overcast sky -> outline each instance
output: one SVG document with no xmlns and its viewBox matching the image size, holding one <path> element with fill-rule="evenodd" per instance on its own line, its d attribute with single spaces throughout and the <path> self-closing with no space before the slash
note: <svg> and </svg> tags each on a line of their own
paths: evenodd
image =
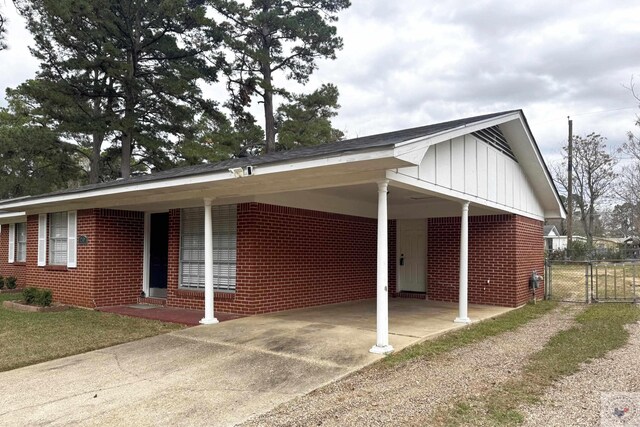
<svg viewBox="0 0 640 427">
<path fill-rule="evenodd" d="M 633 128 L 639 105 L 627 88 L 634 74 L 640 80 L 640 27 L 635 19 L 640 15 L 640 2 L 636 1 L 476 0 L 472 2 L 448 0 L 429 1 L 421 0 L 352 0 L 353 6 L 341 14 L 337 29 L 344 40 L 344 49 L 339 52 L 335 61 L 323 61 L 306 89 L 313 89 L 323 83 L 336 83 L 341 93 L 340 102 L 342 107 L 334 125 L 353 137 L 417 126 L 473 115 L 522 108 L 548 162 L 556 160 L 567 137 L 567 115 L 573 116 L 575 134 L 597 132 L 607 137 L 612 147 L 626 140 L 626 133 Z M 34 75 L 38 64 L 30 57 L 27 47 L 32 40 L 7 0 L 0 5 L 9 17 L 8 50 L 0 53 L 0 90 L 15 86 Z"/>
</svg>

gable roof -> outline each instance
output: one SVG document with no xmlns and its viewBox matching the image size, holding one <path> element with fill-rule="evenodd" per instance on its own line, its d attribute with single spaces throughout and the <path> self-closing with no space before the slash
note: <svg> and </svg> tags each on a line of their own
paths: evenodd
<svg viewBox="0 0 640 427">
<path fill-rule="evenodd" d="M 522 141 L 523 150 L 517 153 L 522 168 L 527 168 L 529 176 L 540 197 L 544 197 L 550 217 L 563 216 L 564 208 L 522 110 L 510 110 L 391 132 L 350 139 L 326 144 L 257 156 L 231 159 L 216 163 L 176 168 L 165 171 L 23 198 L 0 201 L 0 209 L 12 212 L 50 209 L 45 206 L 62 206 L 69 209 L 80 209 L 95 206 L 91 200 L 101 199 L 104 206 L 109 206 L 108 198 L 121 206 L 125 195 L 129 204 L 154 203 L 158 197 L 163 201 L 169 192 L 175 200 L 188 197 L 184 191 L 191 191 L 191 195 L 201 198 L 203 192 L 213 191 L 212 196 L 226 198 L 254 194 L 248 192 L 291 191 L 317 185 L 317 179 L 338 184 L 343 182 L 334 180 L 341 174 L 350 173 L 353 180 L 359 171 L 363 177 L 369 170 L 368 181 L 376 170 L 391 170 L 420 163 L 429 146 L 457 137 L 504 124 L 515 140 Z M 231 169 L 243 168 L 247 166 L 260 166 L 252 179 L 238 181 Z M 278 184 L 265 189 L 265 176 L 273 176 Z M 143 200 L 139 198 L 143 195 L 147 197 Z"/>
<path fill-rule="evenodd" d="M 516 112 L 522 110 L 512 110 L 503 112 L 488 114 L 434 124 L 430 125 L 356 138 L 318 145 L 277 152 L 258 156 L 251 156 L 231 159 L 215 163 L 181 167 L 159 172 L 122 179 L 77 187 L 29 197 L 19 198 L 33 200 L 44 197 L 79 193 L 106 188 L 110 188 L 157 181 L 174 178 L 180 178 L 228 170 L 232 168 L 240 167 L 282 163 L 298 159 L 325 157 L 343 153 L 384 147 L 440 133 L 445 131 L 462 127 L 485 120 Z M 20 199 L 0 200 L 0 206 L 8 202 L 14 202 Z"/>
<path fill-rule="evenodd" d="M 548 236 L 553 230 L 557 236 L 559 233 L 556 226 L 554 225 L 545 225 L 544 228 L 543 232 L 544 236 Z"/>
</svg>

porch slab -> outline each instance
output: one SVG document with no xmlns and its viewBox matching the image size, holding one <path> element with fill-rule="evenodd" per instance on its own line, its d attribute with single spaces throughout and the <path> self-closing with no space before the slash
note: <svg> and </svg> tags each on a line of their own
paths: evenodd
<svg viewBox="0 0 640 427">
<path fill-rule="evenodd" d="M 188 326 L 198 326 L 200 321 L 204 316 L 204 311 L 168 307 L 149 304 L 135 304 L 129 305 L 103 307 L 95 309 L 98 311 L 128 316 L 181 324 Z M 215 315 L 220 322 L 236 319 L 244 316 L 219 312 Z"/>
<path fill-rule="evenodd" d="M 242 318 L 214 325 L 200 326 L 113 347 L 0 373 L 0 425 L 158 425 L 234 425 L 351 373 L 382 358 L 367 351 L 375 341 L 375 301 L 367 300 Z M 415 300 L 392 300 L 390 304 L 390 343 L 397 349 L 463 325 L 452 323 L 457 314 L 457 305 Z M 509 310 L 505 308 L 470 306 L 469 313 L 473 320 L 485 319 Z"/>
<path fill-rule="evenodd" d="M 421 340 L 432 338 L 448 331 L 466 326 L 453 321 L 458 315 L 458 304 L 454 303 L 431 301 L 417 299 L 391 298 L 389 302 L 389 324 L 390 344 L 397 350 Z M 300 320 L 316 323 L 327 323 L 372 332 L 375 342 L 376 322 L 376 300 L 362 300 L 351 302 L 273 313 L 264 316 L 287 320 Z M 468 308 L 469 316 L 473 322 L 484 320 L 510 311 L 513 308 L 483 305 L 469 304 Z M 411 338 L 407 344 L 399 337 L 406 337 Z"/>
</svg>

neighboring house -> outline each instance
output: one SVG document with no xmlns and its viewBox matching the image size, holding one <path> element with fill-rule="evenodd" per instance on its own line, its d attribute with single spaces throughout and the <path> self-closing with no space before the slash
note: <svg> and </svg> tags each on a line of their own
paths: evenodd
<svg viewBox="0 0 640 427">
<path fill-rule="evenodd" d="M 387 296 L 422 296 L 431 300 L 460 302 L 459 321 L 467 322 L 467 302 L 519 307 L 531 297 L 528 280 L 533 270 L 544 270 L 543 220 L 565 217 L 559 196 L 521 110 L 486 115 L 295 150 L 183 168 L 15 200 L 1 201 L 0 274 L 17 276 L 20 284 L 52 289 L 55 301 L 88 307 L 136 303 L 142 294 L 168 306 L 206 310 L 202 323 L 216 323 L 214 310 L 246 315 L 361 299 L 378 298 L 378 342 L 372 351 L 387 351 Z"/>
<path fill-rule="evenodd" d="M 554 225 L 545 225 L 543 229 L 544 236 L 545 242 L 545 249 L 549 251 L 564 250 L 567 246 L 567 240 L 566 236 L 561 236 L 556 226 Z"/>
</svg>

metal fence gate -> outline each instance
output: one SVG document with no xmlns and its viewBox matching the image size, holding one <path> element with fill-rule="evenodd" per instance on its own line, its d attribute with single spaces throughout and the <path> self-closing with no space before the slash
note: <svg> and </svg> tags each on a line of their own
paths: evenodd
<svg viewBox="0 0 640 427">
<path fill-rule="evenodd" d="M 572 302 L 640 302 L 640 261 L 634 260 L 563 261 L 559 260 L 548 260 L 545 267 L 546 289 L 546 295 L 547 299 Z"/>
</svg>

